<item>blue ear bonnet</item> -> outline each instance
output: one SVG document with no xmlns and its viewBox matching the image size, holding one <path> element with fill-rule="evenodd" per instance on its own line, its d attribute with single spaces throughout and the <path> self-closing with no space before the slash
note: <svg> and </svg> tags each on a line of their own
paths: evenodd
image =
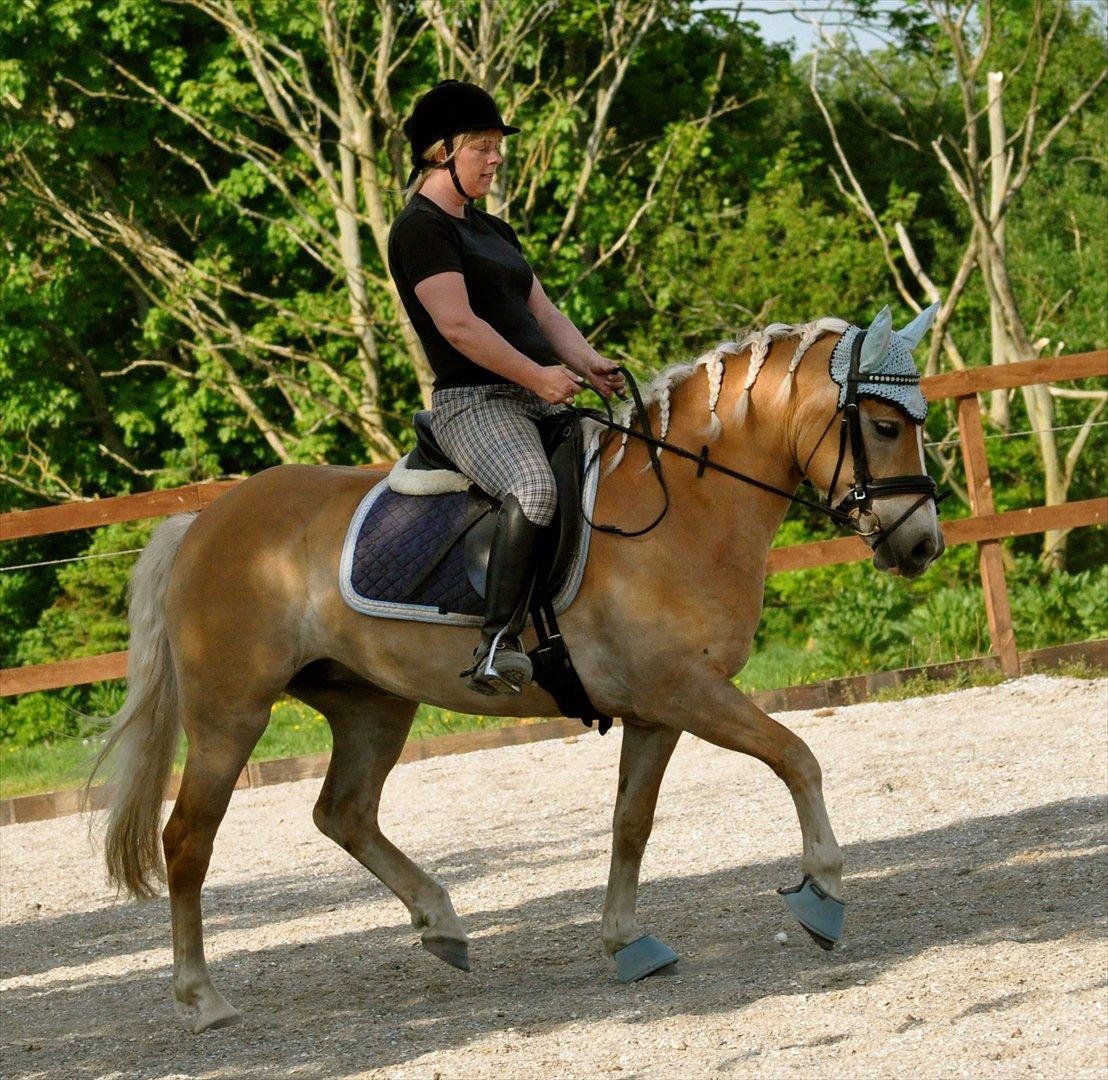
<svg viewBox="0 0 1108 1080">
<path fill-rule="evenodd" d="M 894 405 L 915 422 L 922 422 L 928 414 L 928 403 L 919 386 L 920 376 L 913 359 L 911 346 L 896 332 L 892 331 L 878 370 L 872 370 L 861 374 L 857 389 L 858 397 L 873 397 Z M 833 351 L 830 361 L 830 375 L 840 388 L 838 405 L 841 409 L 846 403 L 853 340 L 863 331 L 859 327 L 851 326 L 841 337 Z"/>
</svg>

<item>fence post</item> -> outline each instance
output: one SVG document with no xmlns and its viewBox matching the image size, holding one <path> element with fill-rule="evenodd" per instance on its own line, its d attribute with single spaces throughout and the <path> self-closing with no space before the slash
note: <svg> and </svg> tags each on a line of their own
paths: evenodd
<svg viewBox="0 0 1108 1080">
<path fill-rule="evenodd" d="M 1021 673 L 999 539 L 978 542 L 980 572 L 992 644 L 1004 674 L 1013 678 Z M 971 508 L 974 515 L 991 514 L 995 512 L 978 396 L 974 393 L 957 397 L 958 422 Z"/>
</svg>

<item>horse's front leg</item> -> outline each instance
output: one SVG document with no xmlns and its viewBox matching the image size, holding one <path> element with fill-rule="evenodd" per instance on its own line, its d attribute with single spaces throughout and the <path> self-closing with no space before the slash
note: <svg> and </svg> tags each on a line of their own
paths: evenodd
<svg viewBox="0 0 1108 1080">
<path fill-rule="evenodd" d="M 661 676 L 656 673 L 635 704 L 637 715 L 676 726 L 714 744 L 752 756 L 764 762 L 784 781 L 793 799 L 799 819 L 803 845 L 802 868 L 805 876 L 800 886 L 783 893 L 788 906 L 821 946 L 829 949 L 842 933 L 842 855 L 831 826 L 823 798 L 821 769 L 812 751 L 800 737 L 768 716 L 719 672 L 670 671 Z"/>
<path fill-rule="evenodd" d="M 680 735 L 680 730 L 661 726 L 645 726 L 625 717 L 623 725 L 618 791 L 614 810 L 612 855 L 602 923 L 602 938 L 606 951 L 617 958 L 617 970 L 622 981 L 633 981 L 671 962 L 664 953 L 648 944 L 638 946 L 633 955 L 621 952 L 635 941 L 644 941 L 636 920 L 636 900 L 642 857 L 651 832 L 658 793 L 664 773 Z"/>
</svg>

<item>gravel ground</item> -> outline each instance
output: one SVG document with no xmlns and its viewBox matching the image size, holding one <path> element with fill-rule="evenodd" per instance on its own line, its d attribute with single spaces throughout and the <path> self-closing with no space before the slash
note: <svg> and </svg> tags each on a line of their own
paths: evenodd
<svg viewBox="0 0 1108 1080">
<path fill-rule="evenodd" d="M 245 1014 L 241 1025 L 192 1037 L 179 1028 L 170 999 L 167 904 L 114 903 L 79 817 L 8 827 L 0 831 L 4 1077 L 597 1077 L 785 1076 L 1097 1076 L 1108 1069 L 1108 949 L 1105 936 L 1108 682 L 1034 676 L 998 686 L 902 702 L 787 714 L 823 762 L 829 809 L 847 859 L 847 932 L 842 948 L 824 955 L 792 921 L 773 888 L 798 881 L 799 830 L 785 788 L 760 764 L 685 737 L 666 777 L 639 897 L 644 926 L 682 953 L 677 973 L 621 988 L 598 940 L 620 731 L 400 766 L 386 788 L 382 821 L 390 837 L 447 885 L 473 939 L 469 975 L 448 968 L 420 949 L 397 900 L 310 824 L 318 780 L 237 793 L 218 838 L 206 895 L 209 960 L 218 986 Z"/>
</svg>

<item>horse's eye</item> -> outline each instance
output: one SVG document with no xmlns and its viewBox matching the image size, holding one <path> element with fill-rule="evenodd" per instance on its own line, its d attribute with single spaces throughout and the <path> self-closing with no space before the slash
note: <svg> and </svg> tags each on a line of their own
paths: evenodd
<svg viewBox="0 0 1108 1080">
<path fill-rule="evenodd" d="M 888 439 L 893 439 L 899 434 L 899 425 L 896 421 L 882 420 L 877 420 L 874 425 L 877 432 L 881 437 Z"/>
</svg>

